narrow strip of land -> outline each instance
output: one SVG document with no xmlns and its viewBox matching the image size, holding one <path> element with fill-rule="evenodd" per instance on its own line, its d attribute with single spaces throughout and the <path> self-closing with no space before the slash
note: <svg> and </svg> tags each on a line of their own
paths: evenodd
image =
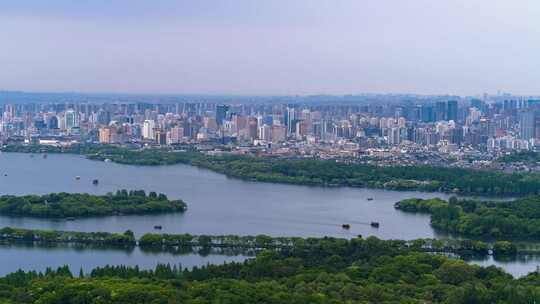
<svg viewBox="0 0 540 304">
<path fill-rule="evenodd" d="M 364 239 L 360 237 L 352 239 L 329 238 L 272 237 L 265 235 L 250 236 L 228 235 L 204 235 L 147 233 L 136 239 L 133 233 L 129 230 L 123 233 L 59 231 L 51 230 L 39 230 L 5 227 L 0 230 L 0 240 L 8 242 L 35 242 L 41 244 L 54 243 L 123 246 L 139 246 L 143 248 L 151 248 L 160 251 L 182 250 L 188 248 L 232 248 L 261 250 L 268 249 L 282 251 L 314 249 L 329 243 L 335 242 L 349 244 L 359 241 L 375 240 L 380 241 L 376 237 L 371 237 Z M 502 241 L 490 243 L 474 240 L 444 239 L 417 239 L 409 241 L 395 240 L 381 241 L 392 250 L 439 253 L 454 253 L 460 255 L 512 255 L 518 253 L 518 248 L 514 243 Z"/>
</svg>

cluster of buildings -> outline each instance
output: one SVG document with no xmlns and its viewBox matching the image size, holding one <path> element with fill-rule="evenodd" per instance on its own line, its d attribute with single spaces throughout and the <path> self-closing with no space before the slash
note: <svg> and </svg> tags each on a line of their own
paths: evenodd
<svg viewBox="0 0 540 304">
<path fill-rule="evenodd" d="M 441 160 L 470 158 L 487 159 L 491 156 L 518 150 L 533 150 L 540 146 L 540 100 L 506 95 L 486 96 L 482 98 L 449 98 L 437 97 L 432 100 L 410 98 L 399 101 L 386 102 L 383 96 L 370 102 L 346 103 L 325 102 L 280 104 L 268 102 L 264 103 L 203 102 L 161 103 L 114 102 L 102 104 L 94 103 L 38 103 L 5 104 L 1 106 L 0 139 L 3 143 L 14 142 L 48 144 L 69 144 L 75 142 L 89 142 L 107 144 L 135 144 L 143 146 L 190 144 L 214 147 L 223 146 L 242 151 L 289 156 L 315 156 L 324 158 L 369 156 L 379 159 L 393 159 L 405 155 L 408 159 L 412 153 L 416 159 Z"/>
</svg>

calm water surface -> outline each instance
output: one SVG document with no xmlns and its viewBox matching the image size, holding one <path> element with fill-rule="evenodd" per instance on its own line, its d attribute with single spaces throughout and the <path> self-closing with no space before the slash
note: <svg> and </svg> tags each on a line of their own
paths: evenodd
<svg viewBox="0 0 540 304">
<path fill-rule="evenodd" d="M 438 236 L 429 225 L 429 215 L 403 213 L 394 210 L 393 204 L 402 199 L 414 197 L 427 198 L 437 197 L 448 198 L 446 194 L 437 193 L 409 192 L 353 188 L 329 188 L 249 182 L 228 178 L 220 174 L 186 165 L 151 167 L 131 166 L 105 162 L 87 160 L 83 156 L 50 154 L 46 159 L 37 154 L 33 157 L 28 154 L 0 153 L 0 194 L 43 194 L 53 192 L 83 192 L 95 194 L 102 194 L 120 189 L 153 191 L 165 193 L 171 198 L 185 200 L 189 210 L 183 214 L 140 216 L 118 216 L 99 218 L 78 219 L 74 221 L 0 217 L 0 226 L 80 231 L 97 231 L 120 232 L 130 229 L 137 235 L 152 231 L 155 224 L 163 226 L 163 233 L 223 234 L 315 237 L 330 236 L 350 238 L 360 234 L 364 236 L 373 235 L 383 239 L 401 239 L 432 238 Z M 481 261 L 485 263 L 500 265 L 516 274 L 536 270 L 537 261 L 510 265 L 492 261 Z M 368 224 L 373 221 L 380 222 L 380 228 L 375 229 Z M 90 260 L 99 259 L 92 255 L 84 256 L 86 264 Z M 350 230 L 341 229 L 343 222 L 352 225 Z M 123 260 L 111 256 L 109 265 Z M 36 259 L 36 265 L 44 265 L 50 261 Z M 92 179 L 99 179 L 99 186 L 92 185 Z M 162 256 L 156 256 L 152 261 L 161 261 Z M 521 271 L 512 271 L 513 266 L 518 267 Z M 0 247 L 0 254 L 6 251 Z M 135 259 L 145 260 L 136 255 Z"/>
<path fill-rule="evenodd" d="M 155 223 L 163 226 L 162 232 L 178 233 L 185 232 L 197 234 L 236 234 L 243 235 L 266 234 L 276 236 L 322 236 L 353 237 L 359 234 L 366 236 L 371 235 L 386 239 L 393 238 L 410 239 L 436 236 L 429 225 L 429 216 L 402 213 L 394 211 L 393 204 L 399 200 L 412 197 L 448 197 L 444 194 L 413 192 L 405 192 L 352 188 L 327 188 L 240 181 L 206 170 L 184 165 L 153 167 L 139 167 L 87 160 L 83 156 L 50 154 L 45 160 L 39 154 L 32 158 L 27 154 L 1 153 L 0 158 L 0 194 L 43 194 L 53 192 L 81 192 L 101 194 L 120 189 L 141 189 L 165 193 L 171 198 L 180 198 L 188 203 L 188 211 L 183 214 L 140 216 L 123 216 L 82 219 L 70 222 L 41 219 L 0 217 L 0 226 L 87 231 L 98 231 L 121 232 L 130 229 L 139 235 L 153 230 Z M 381 225 L 378 230 L 369 226 L 370 221 L 378 221 Z M 345 222 L 352 226 L 348 232 L 340 227 Z M 99 186 L 92 185 L 92 179 L 99 179 Z"/>
<path fill-rule="evenodd" d="M 74 246 L 56 246 L 48 247 L 19 244 L 0 244 L 0 276 L 2 276 L 20 269 L 27 271 L 34 270 L 43 272 L 48 267 L 55 269 L 61 266 L 68 265 L 74 275 L 78 275 L 82 267 L 84 273 L 89 273 L 93 268 L 109 265 L 123 265 L 134 266 L 138 265 L 140 269 L 154 269 L 157 264 L 167 264 L 181 266 L 183 268 L 191 268 L 195 266 L 202 266 L 208 264 L 222 264 L 226 262 L 241 262 L 248 257 L 240 255 L 232 256 L 214 254 L 204 255 L 200 255 L 196 253 L 182 254 L 174 254 L 163 252 L 146 252 L 137 247 L 131 249 L 97 248 L 93 249 L 86 247 L 82 248 L 78 248 Z"/>
</svg>

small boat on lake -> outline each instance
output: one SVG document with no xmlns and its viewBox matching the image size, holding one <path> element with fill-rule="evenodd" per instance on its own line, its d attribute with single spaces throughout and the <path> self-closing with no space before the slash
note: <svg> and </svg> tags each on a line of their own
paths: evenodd
<svg viewBox="0 0 540 304">
<path fill-rule="evenodd" d="M 76 180 L 80 180 L 81 177 L 80 176 L 76 176 L 75 178 Z"/>
<path fill-rule="evenodd" d="M 93 185 L 98 185 L 99 182 L 98 179 L 94 179 L 92 182 Z"/>
<path fill-rule="evenodd" d="M 162 228 L 162 226 L 160 225 L 155 225 L 154 228 L 156 230 L 161 230 Z"/>
<path fill-rule="evenodd" d="M 380 225 L 379 222 L 371 222 L 371 227 L 378 228 L 379 228 Z"/>
<path fill-rule="evenodd" d="M 368 197 L 367 199 L 368 201 L 372 201 L 374 199 L 372 197 Z"/>
<path fill-rule="evenodd" d="M 350 225 L 348 224 L 344 224 L 343 223 L 342 228 L 347 230 L 350 229 Z"/>
</svg>

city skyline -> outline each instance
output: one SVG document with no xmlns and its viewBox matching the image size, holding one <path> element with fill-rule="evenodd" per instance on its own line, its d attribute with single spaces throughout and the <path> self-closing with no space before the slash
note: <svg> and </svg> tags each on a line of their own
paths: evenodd
<svg viewBox="0 0 540 304">
<path fill-rule="evenodd" d="M 540 2 L 530 0 L 173 0 L 0 0 L 0 221 L 0 303 L 236 303 L 240 304 L 361 303 L 533 303 L 540 302 L 540 65 Z"/>
<path fill-rule="evenodd" d="M 404 3 L 385 1 L 271 1 L 152 1 L 95 1 L 85 4 L 61 0 L 46 3 L 35 0 L 22 3 L 9 1 L 0 4 L 0 25 L 4 29 L 0 36 L 6 43 L 0 62 L 6 72 L 0 75 L 3 90 L 57 92 L 92 92 L 170 94 L 276 95 L 357 94 L 362 92 L 475 95 L 485 92 L 511 92 L 521 95 L 537 95 L 538 63 L 535 55 L 540 46 L 536 38 L 540 27 L 535 17 L 540 10 L 540 5 L 532 1 L 522 1 L 524 5 L 517 6 L 504 1 L 454 1 L 450 2 L 408 1 Z"/>
</svg>

